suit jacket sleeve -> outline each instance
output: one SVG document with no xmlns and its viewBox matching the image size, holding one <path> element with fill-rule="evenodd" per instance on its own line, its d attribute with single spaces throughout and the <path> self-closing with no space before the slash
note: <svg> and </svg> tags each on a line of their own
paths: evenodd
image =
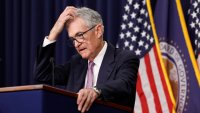
<svg viewBox="0 0 200 113">
<path fill-rule="evenodd" d="M 37 47 L 36 58 L 35 62 L 34 69 L 35 80 L 39 82 L 46 83 L 51 83 L 52 79 L 52 65 L 50 61 L 51 58 L 54 57 L 54 52 L 56 43 L 53 43 L 46 46 L 47 47 L 42 47 L 42 44 L 41 44 Z M 55 83 L 63 85 L 67 83 L 67 76 L 69 72 L 70 66 L 70 64 L 65 64 L 67 65 L 59 65 L 55 67 Z"/>
</svg>

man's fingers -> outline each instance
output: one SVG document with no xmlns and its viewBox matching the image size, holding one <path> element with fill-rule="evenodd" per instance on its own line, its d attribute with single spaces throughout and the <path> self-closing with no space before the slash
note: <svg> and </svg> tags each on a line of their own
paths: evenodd
<svg viewBox="0 0 200 113">
<path fill-rule="evenodd" d="M 76 10 L 76 8 L 72 6 L 68 6 L 65 8 L 65 12 L 66 11 L 70 9 Z"/>
<path fill-rule="evenodd" d="M 78 103 L 78 109 L 80 112 L 87 98 L 87 96 L 84 90 L 80 90 L 78 94 L 77 105 Z"/>
<path fill-rule="evenodd" d="M 65 23 L 70 20 L 73 20 L 74 18 L 74 16 L 70 14 L 69 14 L 63 17 L 64 24 Z"/>
<path fill-rule="evenodd" d="M 97 92 L 92 91 L 91 101 L 90 102 L 87 108 L 86 107 L 86 111 L 88 111 L 93 103 L 96 99 L 98 96 L 96 93 Z"/>
<path fill-rule="evenodd" d="M 81 101 L 84 95 L 83 90 L 80 90 L 78 93 L 77 103 L 78 105 Z"/>
<path fill-rule="evenodd" d="M 78 105 L 78 110 L 82 112 L 83 113 L 84 113 L 84 112 L 89 110 L 92 104 L 98 96 L 98 94 L 92 89 L 81 89 L 78 93 L 77 103 Z"/>
<path fill-rule="evenodd" d="M 63 23 L 63 24 L 69 20 L 74 18 L 74 15 L 72 14 L 62 14 L 62 16 L 61 14 L 58 20 L 58 21 Z"/>
<path fill-rule="evenodd" d="M 68 6 L 63 12 L 64 15 L 69 15 L 73 17 L 74 17 L 77 9 L 76 8 L 72 6 Z"/>
<path fill-rule="evenodd" d="M 93 98 L 94 98 L 91 91 L 90 93 L 89 91 L 89 95 L 88 93 L 87 98 L 82 108 L 81 112 L 85 112 L 87 109 L 88 111 L 92 103 Z"/>
<path fill-rule="evenodd" d="M 74 16 L 75 18 L 76 8 L 72 6 L 70 6 L 66 7 L 66 8 L 59 17 L 58 21 L 61 21 L 62 23 L 63 24 L 69 20 L 74 18 Z"/>
</svg>

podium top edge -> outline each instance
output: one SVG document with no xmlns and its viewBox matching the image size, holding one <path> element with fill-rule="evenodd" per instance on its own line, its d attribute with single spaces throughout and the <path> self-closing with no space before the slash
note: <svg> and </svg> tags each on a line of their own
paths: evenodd
<svg viewBox="0 0 200 113">
<path fill-rule="evenodd" d="M 41 84 L 37 85 L 30 85 L 22 86 L 18 86 L 6 87 L 0 88 L 0 92 L 7 92 L 20 91 L 30 90 L 43 89 L 45 85 Z"/>
<path fill-rule="evenodd" d="M 43 84 L 40 84 L 36 85 L 30 85 L 18 86 L 6 87 L 0 88 L 0 93 L 9 92 L 15 92 L 24 91 L 39 90 L 44 90 L 52 92 L 61 94 L 72 97 L 77 98 L 77 94 L 69 91 L 67 91 L 63 89 L 58 88 L 51 86 Z"/>
<path fill-rule="evenodd" d="M 3 92 L 13 92 L 22 91 L 37 90 L 46 90 L 59 93 L 68 93 L 70 96 L 77 97 L 77 94 L 75 93 L 70 92 L 62 89 L 58 88 L 43 84 L 39 84 L 37 85 L 30 85 L 18 86 L 6 87 L 0 88 L 0 93 Z"/>
</svg>

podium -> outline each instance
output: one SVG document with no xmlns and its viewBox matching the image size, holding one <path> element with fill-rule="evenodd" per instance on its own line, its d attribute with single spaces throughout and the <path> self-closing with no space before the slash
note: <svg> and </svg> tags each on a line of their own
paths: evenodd
<svg viewBox="0 0 200 113">
<path fill-rule="evenodd" d="M 0 113 L 80 113 L 77 108 L 78 108 L 76 103 L 77 95 L 76 93 L 68 92 L 65 90 L 46 85 L 29 85 L 25 86 L 21 86 L 11 87 L 0 88 Z M 131 113 L 132 109 L 128 107 L 119 105 L 114 103 L 102 101 L 100 100 L 96 100 L 87 113 Z"/>
</svg>

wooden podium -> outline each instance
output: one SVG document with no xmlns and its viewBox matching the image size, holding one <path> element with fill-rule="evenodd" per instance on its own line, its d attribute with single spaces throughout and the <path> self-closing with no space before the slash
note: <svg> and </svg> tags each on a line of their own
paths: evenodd
<svg viewBox="0 0 200 113">
<path fill-rule="evenodd" d="M 0 113 L 81 113 L 77 110 L 76 97 L 77 99 L 77 94 L 71 92 L 67 92 L 66 90 L 61 89 L 46 85 L 28 85 L 26 86 L 22 86 L 10 87 L 0 88 Z M 98 100 L 95 101 L 95 102 L 87 113 L 131 113 L 132 109 L 127 107 L 116 104 L 110 102 L 106 102 Z"/>
</svg>

